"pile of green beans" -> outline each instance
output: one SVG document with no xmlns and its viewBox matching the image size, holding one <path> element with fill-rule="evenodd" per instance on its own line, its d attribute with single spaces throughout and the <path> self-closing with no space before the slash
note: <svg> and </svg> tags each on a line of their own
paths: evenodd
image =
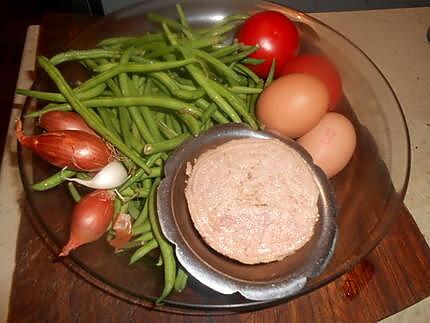
<svg viewBox="0 0 430 323">
<path fill-rule="evenodd" d="M 163 175 L 163 166 L 172 151 L 184 141 L 205 131 L 214 125 L 232 122 L 243 122 L 255 129 L 260 128 L 254 112 L 258 95 L 272 80 L 275 61 L 269 78 L 265 82 L 244 65 L 262 63 L 247 57 L 258 48 L 241 44 L 235 41 L 227 41 L 234 30 L 247 16 L 241 15 L 229 16 L 216 24 L 205 28 L 192 29 L 187 22 L 182 8 L 177 4 L 179 21 L 149 13 L 148 18 L 163 31 L 135 37 L 116 37 L 103 40 L 93 49 L 69 51 L 57 54 L 50 59 L 40 56 L 37 61 L 58 87 L 59 93 L 20 89 L 16 92 L 48 103 L 40 109 L 26 114 L 25 118 L 38 117 L 49 111 L 76 111 L 101 136 L 115 148 L 119 158 L 128 169 L 130 176 L 124 184 L 116 189 L 115 212 L 131 214 L 132 222 L 132 239 L 119 252 L 130 252 L 130 265 L 137 262 L 154 250 L 160 251 L 157 265 L 164 267 L 164 286 L 158 304 L 174 290 L 180 291 L 186 286 L 187 274 L 177 266 L 172 245 L 165 238 L 160 230 L 156 210 L 156 194 L 158 185 Z M 91 76 L 78 86 L 72 88 L 64 78 L 56 65 L 73 60 L 83 65 Z M 88 174 L 65 169 L 33 185 L 34 190 L 42 191 L 53 188 L 73 176 L 85 178 Z M 76 202 L 80 199 L 79 186 L 69 183 L 68 188 L 71 195 Z M 108 239 L 114 238 L 114 231 L 109 229 Z"/>
</svg>

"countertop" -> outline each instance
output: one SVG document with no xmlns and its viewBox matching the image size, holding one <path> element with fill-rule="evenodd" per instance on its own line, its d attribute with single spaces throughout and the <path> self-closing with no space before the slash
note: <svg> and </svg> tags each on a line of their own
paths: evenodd
<svg viewBox="0 0 430 323">
<path fill-rule="evenodd" d="M 311 14 L 343 34 L 357 45 L 372 59 L 389 81 L 394 90 L 405 113 L 411 138 L 412 164 L 410 180 L 405 202 L 428 243 L 430 239 L 430 191 L 429 168 L 430 146 L 429 142 L 430 128 L 430 110 L 427 106 L 430 102 L 430 44 L 425 37 L 430 24 L 430 8 L 419 8 L 361 11 Z M 11 281 L 15 262 L 16 240 L 21 212 L 17 200 L 22 191 L 14 155 L 16 145 L 10 125 L 1 168 L 0 186 L 0 254 L 3 260 L 0 269 L 0 321 L 6 321 Z M 430 317 L 430 297 L 411 307 L 384 320 L 384 322 L 427 322 Z M 32 86 L 28 74 L 34 64 L 34 53 L 38 30 L 37 26 L 30 27 L 25 49 L 27 57 L 22 63 L 20 76 L 18 82 L 20 87 Z M 10 120 L 14 120 L 19 113 L 19 109 L 14 109 Z M 16 97 L 15 103 L 17 107 L 22 101 L 22 97 Z"/>
</svg>

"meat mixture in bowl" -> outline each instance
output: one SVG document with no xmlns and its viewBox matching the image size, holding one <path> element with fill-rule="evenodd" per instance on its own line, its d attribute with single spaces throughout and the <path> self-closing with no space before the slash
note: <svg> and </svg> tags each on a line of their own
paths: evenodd
<svg viewBox="0 0 430 323">
<path fill-rule="evenodd" d="M 230 141 L 204 153 L 196 160 L 193 166 L 188 165 L 187 170 L 188 179 L 185 193 L 191 217 L 195 227 L 205 242 L 216 251 L 230 258 L 246 264 L 266 263 L 283 259 L 303 246 L 312 236 L 319 216 L 317 203 L 319 195 L 319 190 L 309 167 L 299 153 L 278 139 L 256 139 L 250 138 Z"/>
</svg>

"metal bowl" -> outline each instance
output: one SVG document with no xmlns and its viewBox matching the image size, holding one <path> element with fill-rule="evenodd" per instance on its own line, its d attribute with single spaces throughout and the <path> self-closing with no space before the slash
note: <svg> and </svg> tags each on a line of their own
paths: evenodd
<svg viewBox="0 0 430 323">
<path fill-rule="evenodd" d="M 205 285 L 223 294 L 231 294 L 237 292 L 251 300 L 266 301 L 295 295 L 304 287 L 308 279 L 322 273 L 333 253 L 337 235 L 337 226 L 335 220 L 337 211 L 335 194 L 331 184 L 320 168 L 314 165 L 310 156 L 302 147 L 293 140 L 276 136 L 268 132 L 251 130 L 248 126 L 240 124 L 229 124 L 215 127 L 195 138 L 190 139 L 185 142 L 171 155 L 164 168 L 165 177 L 160 184 L 157 196 L 157 207 L 160 224 L 164 234 L 175 246 L 176 255 L 179 261 L 190 274 Z M 305 246 L 283 260 L 264 264 L 246 265 L 230 259 L 216 252 L 206 244 L 195 229 L 190 216 L 184 192 L 186 185 L 186 168 L 187 162 L 192 162 L 203 153 L 233 139 L 242 139 L 245 138 L 258 138 L 262 139 L 277 138 L 299 153 L 309 169 L 320 191 L 318 202 L 318 206 L 320 217 L 315 226 L 315 233 Z"/>
</svg>

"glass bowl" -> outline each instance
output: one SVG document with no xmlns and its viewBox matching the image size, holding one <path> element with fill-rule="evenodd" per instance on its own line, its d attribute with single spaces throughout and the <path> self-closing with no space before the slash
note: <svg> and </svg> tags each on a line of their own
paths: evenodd
<svg viewBox="0 0 430 323">
<path fill-rule="evenodd" d="M 205 2 L 191 0 L 181 2 L 191 25 L 202 26 L 215 22 L 227 15 L 237 13 L 253 13 L 263 10 L 275 10 L 283 13 L 296 23 L 302 40 L 301 53 L 321 53 L 331 58 L 338 67 L 342 77 L 344 96 L 337 111 L 347 116 L 354 124 L 358 137 L 356 150 L 348 166 L 331 180 L 334 188 L 339 208 L 337 222 L 339 233 L 335 250 L 330 262 L 322 274 L 309 280 L 300 293 L 306 293 L 332 281 L 348 270 L 371 251 L 385 235 L 399 211 L 406 190 L 410 166 L 409 137 L 403 113 L 389 84 L 379 70 L 361 50 L 342 35 L 323 23 L 307 15 L 285 7 L 268 2 L 242 0 L 238 1 L 224 0 Z M 103 238 L 94 243 L 82 246 L 63 260 L 65 264 L 95 286 L 127 301 L 151 308 L 162 290 L 162 271 L 150 261 L 142 261 L 132 266 L 128 266 L 129 254 L 114 255 L 112 249 Z M 37 230 L 56 255 L 68 237 L 70 216 L 73 204 L 65 185 L 45 192 L 31 191 L 31 184 L 55 172 L 54 168 L 31 154 L 28 150 L 19 149 L 19 161 L 22 179 L 32 210 L 29 215 Z M 102 19 L 74 40 L 67 48 L 92 48 L 102 39 L 115 36 L 138 35 L 155 28 L 144 17 L 146 12 L 151 11 L 167 16 L 176 17 L 175 0 L 161 1 L 151 0 L 126 9 Z M 274 301 L 250 301 L 237 294 L 225 295 L 213 291 L 191 278 L 186 289 L 181 293 L 173 293 L 159 309 L 168 312 L 195 314 L 204 313 L 221 314 L 254 309 L 286 301 L 286 298 Z M 64 64 L 62 70 L 69 81 L 83 79 L 87 76 L 78 64 Z M 53 85 L 44 74 L 40 73 L 35 88 L 52 91 Z M 34 120 L 25 119 L 24 128 L 27 134 L 35 131 Z M 35 109 L 37 105 L 34 100 L 28 99 L 25 108 L 27 112 Z"/>
</svg>

